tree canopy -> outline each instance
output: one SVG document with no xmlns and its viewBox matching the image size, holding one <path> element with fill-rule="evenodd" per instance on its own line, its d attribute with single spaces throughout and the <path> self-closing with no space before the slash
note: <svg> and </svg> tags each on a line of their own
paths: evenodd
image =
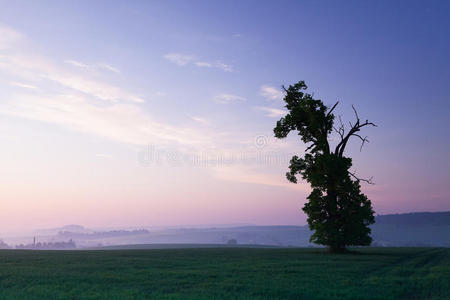
<svg viewBox="0 0 450 300">
<path fill-rule="evenodd" d="M 371 241 L 369 225 L 374 223 L 374 212 L 370 201 L 360 190 L 360 181 L 371 183 L 371 180 L 360 179 L 350 169 L 352 165 L 352 159 L 343 155 L 350 139 L 354 137 L 361 141 L 361 147 L 368 142 L 367 137 L 362 137 L 359 133 L 364 126 L 377 126 L 367 120 L 362 123 L 356 110 L 352 105 L 357 120 L 347 128 L 338 116 L 339 125 L 335 126 L 336 117 L 333 113 L 339 102 L 329 108 L 320 100 L 314 99 L 312 95 L 306 92 L 307 86 L 303 80 L 287 88 L 283 87 L 285 94 L 284 100 L 288 113 L 277 122 L 274 132 L 277 138 L 285 138 L 292 131 L 297 132 L 303 142 L 308 145 L 304 157 L 293 156 L 290 162 L 289 170 L 286 174 L 287 179 L 296 184 L 298 174 L 312 186 L 312 192 L 307 198 L 308 202 L 304 206 L 303 210 L 307 214 L 309 227 L 315 232 L 311 237 L 311 242 L 328 246 L 332 252 L 339 252 L 345 250 L 346 246 L 357 245 L 370 245 Z M 330 144 L 330 136 L 334 132 L 340 138 L 333 149 Z"/>
</svg>

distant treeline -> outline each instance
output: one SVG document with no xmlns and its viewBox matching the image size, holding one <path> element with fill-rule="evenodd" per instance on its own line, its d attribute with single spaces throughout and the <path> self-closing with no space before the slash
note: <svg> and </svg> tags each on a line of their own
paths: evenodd
<svg viewBox="0 0 450 300">
<path fill-rule="evenodd" d="M 240 244 L 307 247 L 312 246 L 309 240 L 312 233 L 307 226 L 250 226 L 228 227 L 196 228 L 175 228 L 152 230 L 139 229 L 135 230 L 94 231 L 78 225 L 69 225 L 54 231 L 53 235 L 47 234 L 35 237 L 41 241 L 66 241 L 71 240 L 76 242 L 58 242 L 17 245 L 18 249 L 74 249 L 76 244 L 80 248 L 88 247 L 134 244 L 227 244 L 233 243 Z M 436 212 L 434 213 L 417 213 L 382 215 L 376 217 L 376 223 L 371 226 L 373 241 L 372 246 L 417 246 L 450 247 L 450 212 Z M 0 241 L 0 249 L 15 248 Z M 83 233 L 75 230 L 85 230 Z"/>
<path fill-rule="evenodd" d="M 11 247 L 6 243 L 2 240 L 0 240 L 0 249 L 11 249 Z"/>
<path fill-rule="evenodd" d="M 48 250 L 58 250 L 71 249 L 75 249 L 76 247 L 76 243 L 72 240 L 67 241 L 69 242 L 63 242 L 65 241 L 59 242 L 42 242 L 27 244 L 26 245 L 22 244 L 16 245 L 16 249 L 27 249 Z"/>
<path fill-rule="evenodd" d="M 140 229 L 138 230 L 117 230 L 100 232 L 86 233 L 66 231 L 60 231 L 58 234 L 59 237 L 75 238 L 80 239 L 95 239 L 115 237 L 134 235 L 147 234 L 149 233 L 149 231 L 144 229 Z"/>
</svg>

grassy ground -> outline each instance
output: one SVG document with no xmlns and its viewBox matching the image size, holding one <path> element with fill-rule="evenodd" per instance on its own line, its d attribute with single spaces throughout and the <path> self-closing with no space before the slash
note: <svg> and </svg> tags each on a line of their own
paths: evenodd
<svg viewBox="0 0 450 300">
<path fill-rule="evenodd" d="M 153 298 L 176 299 L 450 299 L 450 248 L 370 248 L 359 250 L 360 254 L 332 255 L 321 249 L 243 248 L 214 248 L 194 249 L 181 249 L 90 251 L 0 251 L 0 299 L 144 299 Z"/>
</svg>

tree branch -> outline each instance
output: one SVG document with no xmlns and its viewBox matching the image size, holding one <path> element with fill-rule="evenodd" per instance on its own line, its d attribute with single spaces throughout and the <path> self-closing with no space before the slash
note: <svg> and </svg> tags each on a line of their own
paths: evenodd
<svg viewBox="0 0 450 300">
<path fill-rule="evenodd" d="M 305 150 L 305 152 L 309 151 L 311 149 L 315 146 L 317 145 L 314 143 L 312 145 L 308 146 Z"/>
<path fill-rule="evenodd" d="M 352 107 L 352 108 L 355 114 L 357 121 L 358 123 L 359 121 L 359 117 L 357 112 L 353 104 Z"/>
<path fill-rule="evenodd" d="M 359 135 L 358 134 L 354 134 L 354 136 L 359 137 L 357 138 L 361 139 L 362 143 L 361 141 L 360 151 L 362 151 L 362 149 L 365 143 L 369 143 L 369 139 L 368 141 L 367 136 L 363 138 Z"/>
<path fill-rule="evenodd" d="M 333 130 L 340 135 L 341 139 L 345 138 L 344 137 L 340 130 L 342 128 L 339 128 L 339 129 L 333 126 Z"/>
<path fill-rule="evenodd" d="M 346 146 L 351 136 L 356 136 L 360 138 L 363 142 L 360 149 L 361 150 L 364 143 L 368 142 L 367 137 L 363 138 L 355 133 L 359 132 L 362 127 L 369 125 L 376 127 L 377 127 L 377 125 L 367 120 L 363 123 L 360 122 L 359 116 L 354 106 L 352 104 L 352 108 L 355 114 L 356 119 L 356 123 L 352 125 L 350 122 L 351 128 L 345 137 L 341 136 L 341 140 L 338 144 L 335 149 L 335 155 L 337 155 L 342 156 Z"/>
<path fill-rule="evenodd" d="M 339 103 L 339 101 L 337 101 L 327 114 L 328 117 Z"/>
<path fill-rule="evenodd" d="M 339 128 L 337 128 L 333 126 L 334 131 L 337 133 L 338 133 L 341 138 L 341 140 L 344 139 L 345 131 L 345 127 L 343 123 L 340 115 L 339 114 L 338 119 L 340 123 L 340 124 Z"/>
<path fill-rule="evenodd" d="M 374 182 L 372 181 L 373 177 L 372 177 L 368 179 L 360 178 L 356 176 L 356 174 L 349 171 L 349 174 L 356 179 L 356 180 L 365 182 L 369 184 L 374 185 Z"/>
</svg>

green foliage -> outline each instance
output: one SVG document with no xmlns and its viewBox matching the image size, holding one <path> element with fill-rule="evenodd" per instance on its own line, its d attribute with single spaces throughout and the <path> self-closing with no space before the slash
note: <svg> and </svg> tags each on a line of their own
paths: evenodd
<svg viewBox="0 0 450 300">
<path fill-rule="evenodd" d="M 287 89 L 285 89 L 286 93 L 284 100 L 286 103 L 286 108 L 290 111 L 287 115 L 279 120 L 274 130 L 275 136 L 279 138 L 284 138 L 292 131 L 296 130 L 304 143 L 313 143 L 312 153 L 322 150 L 323 151 L 328 149 L 328 141 L 324 137 L 331 133 L 334 119 L 334 114 L 326 115 L 327 108 L 321 101 L 313 99 L 312 95 L 302 91 L 308 89 L 304 81 L 300 81 Z"/>
<path fill-rule="evenodd" d="M 338 103 L 329 110 L 321 100 L 314 99 L 312 95 L 305 92 L 307 87 L 303 80 L 284 89 L 286 93 L 284 100 L 289 113 L 277 122 L 274 132 L 277 138 L 284 138 L 292 131 L 297 131 L 303 142 L 309 144 L 303 159 L 295 156 L 291 159 L 289 169 L 286 176 L 289 181 L 297 183 L 297 175 L 299 175 L 310 184 L 313 189 L 303 209 L 308 216 L 308 222 L 310 229 L 315 231 L 311 238 L 312 242 L 329 246 L 332 251 L 341 251 L 350 245 L 370 245 L 371 241 L 369 225 L 374 223 L 374 217 L 371 202 L 360 190 L 360 179 L 353 180 L 351 176 L 357 177 L 350 172 L 352 164 L 352 159 L 342 155 L 349 140 L 353 136 L 359 137 L 363 143 L 368 141 L 357 134 L 360 129 L 367 125 L 376 126 L 368 121 L 361 123 L 356 112 L 357 121 L 351 127 L 347 133 L 343 124 L 335 131 L 342 138 L 333 152 L 330 148 L 329 137 L 333 130 L 335 117 L 332 112 Z"/>
<path fill-rule="evenodd" d="M 253 248 L 212 248 L 206 249 L 126 250 L 102 251 L 50 251 L 0 250 L 0 299 L 76 299 L 293 299 L 325 299 L 330 300 L 347 299 L 383 300 L 404 299 L 450 299 L 450 249 L 442 248 L 366 248 L 340 256 L 330 255 L 323 249 L 275 248 L 269 249 Z"/>
</svg>

